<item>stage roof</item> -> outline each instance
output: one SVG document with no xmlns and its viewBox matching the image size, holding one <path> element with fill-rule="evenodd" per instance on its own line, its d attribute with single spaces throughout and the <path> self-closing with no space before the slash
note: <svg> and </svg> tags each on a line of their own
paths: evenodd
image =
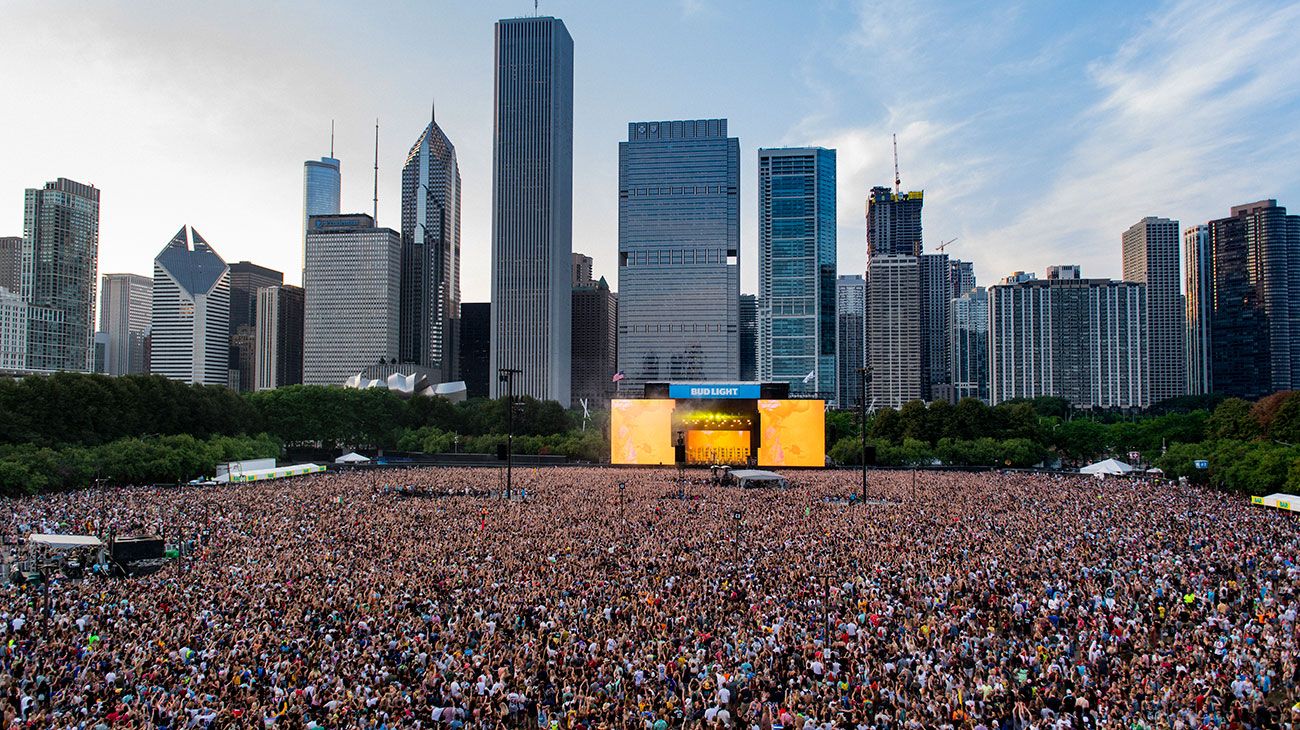
<svg viewBox="0 0 1300 730">
<path fill-rule="evenodd" d="M 55 549 L 69 549 L 87 547 L 100 547 L 104 544 L 98 537 L 88 535 L 31 534 L 28 539 L 30 543 L 42 545 Z"/>
</svg>

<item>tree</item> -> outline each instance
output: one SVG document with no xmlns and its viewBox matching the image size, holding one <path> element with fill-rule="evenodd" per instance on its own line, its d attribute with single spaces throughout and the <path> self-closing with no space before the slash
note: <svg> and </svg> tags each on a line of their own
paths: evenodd
<svg viewBox="0 0 1300 730">
<path fill-rule="evenodd" d="M 1251 404 L 1239 398 L 1227 398 L 1215 408 L 1206 426 L 1214 439 L 1244 441 L 1256 438 L 1260 435 L 1259 425 L 1251 413 Z"/>
</svg>

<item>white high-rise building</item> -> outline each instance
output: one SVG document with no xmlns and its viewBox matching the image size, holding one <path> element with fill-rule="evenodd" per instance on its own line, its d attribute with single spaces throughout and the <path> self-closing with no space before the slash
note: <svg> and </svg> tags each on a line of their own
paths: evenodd
<svg viewBox="0 0 1300 730">
<path fill-rule="evenodd" d="M 229 269 L 225 262 L 192 227 L 183 226 L 155 259 L 152 298 L 151 372 L 191 384 L 226 385 L 228 380 L 230 295 Z"/>
<path fill-rule="evenodd" d="M 371 216 L 363 214 L 342 214 L 311 217 L 307 238 L 306 267 L 304 277 L 305 300 L 304 309 L 303 384 L 342 385 L 347 378 L 380 361 L 393 363 L 398 355 L 401 254 L 401 236 L 396 230 L 376 227 Z"/>
<path fill-rule="evenodd" d="M 923 353 L 922 348 L 920 258 L 912 255 L 879 254 L 869 257 L 866 277 L 867 285 L 866 330 L 867 348 L 866 359 L 871 375 L 868 398 L 876 400 L 878 407 L 898 409 L 907 402 L 922 398 Z"/>
<path fill-rule="evenodd" d="M 19 294 L 0 286 L 0 372 L 23 372 L 26 368 L 28 324 L 26 303 Z"/>
<path fill-rule="evenodd" d="M 498 21 L 495 30 L 491 339 L 489 385 L 493 398 L 507 391 L 496 375 L 499 368 L 520 370 L 513 378 L 514 394 L 570 403 L 571 380 L 572 153 L 573 149 L 573 41 L 562 21 L 552 17 L 524 17 Z"/>
<path fill-rule="evenodd" d="M 1185 395 L 1187 391 L 1187 375 L 1185 314 L 1181 289 L 1179 249 L 1180 239 L 1179 221 L 1165 218 L 1145 217 L 1122 234 L 1123 280 L 1146 284 L 1146 295 L 1150 381 L 1150 402 L 1155 403 Z"/>
<path fill-rule="evenodd" d="M 104 359 L 104 373 L 115 376 L 149 372 L 149 363 L 146 359 L 145 341 L 151 325 L 153 280 L 148 277 L 127 273 L 112 273 L 101 276 L 100 329 L 107 337 Z"/>
</svg>

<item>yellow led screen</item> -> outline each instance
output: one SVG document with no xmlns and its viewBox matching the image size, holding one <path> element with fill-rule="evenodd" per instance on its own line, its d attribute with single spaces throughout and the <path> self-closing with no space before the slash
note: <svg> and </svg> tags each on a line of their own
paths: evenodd
<svg viewBox="0 0 1300 730">
<path fill-rule="evenodd" d="M 688 463 L 699 464 L 721 464 L 744 463 L 750 455 L 750 432 L 730 430 L 688 430 L 686 434 L 686 455 Z"/>
<path fill-rule="evenodd" d="M 672 417 L 676 402 L 671 399 L 628 399 L 611 401 L 611 464 L 671 465 L 675 463 L 675 451 L 672 439 Z"/>
<path fill-rule="evenodd" d="M 793 466 L 820 467 L 825 466 L 825 431 L 824 420 L 825 402 L 820 400 L 758 400 L 761 429 L 761 443 L 758 453 L 759 466 L 770 467 Z"/>
</svg>

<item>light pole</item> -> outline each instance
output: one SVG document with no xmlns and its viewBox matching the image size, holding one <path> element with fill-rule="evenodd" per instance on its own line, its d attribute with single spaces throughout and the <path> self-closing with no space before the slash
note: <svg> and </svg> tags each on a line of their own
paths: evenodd
<svg viewBox="0 0 1300 730">
<path fill-rule="evenodd" d="M 738 576 L 739 568 L 739 546 L 741 523 L 743 515 L 739 510 L 733 512 L 733 519 L 736 527 L 735 538 L 735 547 L 734 556 L 735 568 Z"/>
<path fill-rule="evenodd" d="M 868 482 L 867 473 L 867 430 L 866 415 L 867 403 L 866 399 L 867 393 L 867 386 L 871 378 L 871 367 L 867 366 L 857 369 L 861 376 L 860 423 L 862 454 L 861 495 L 864 506 L 867 499 L 867 486 Z"/>
<path fill-rule="evenodd" d="M 513 379 L 515 375 L 521 373 L 521 370 L 512 368 L 499 368 L 499 381 L 507 383 L 507 439 L 506 460 L 507 464 L 506 481 L 506 500 L 510 499 L 512 495 L 513 430 L 513 415 L 514 411 L 513 386 Z"/>
</svg>

